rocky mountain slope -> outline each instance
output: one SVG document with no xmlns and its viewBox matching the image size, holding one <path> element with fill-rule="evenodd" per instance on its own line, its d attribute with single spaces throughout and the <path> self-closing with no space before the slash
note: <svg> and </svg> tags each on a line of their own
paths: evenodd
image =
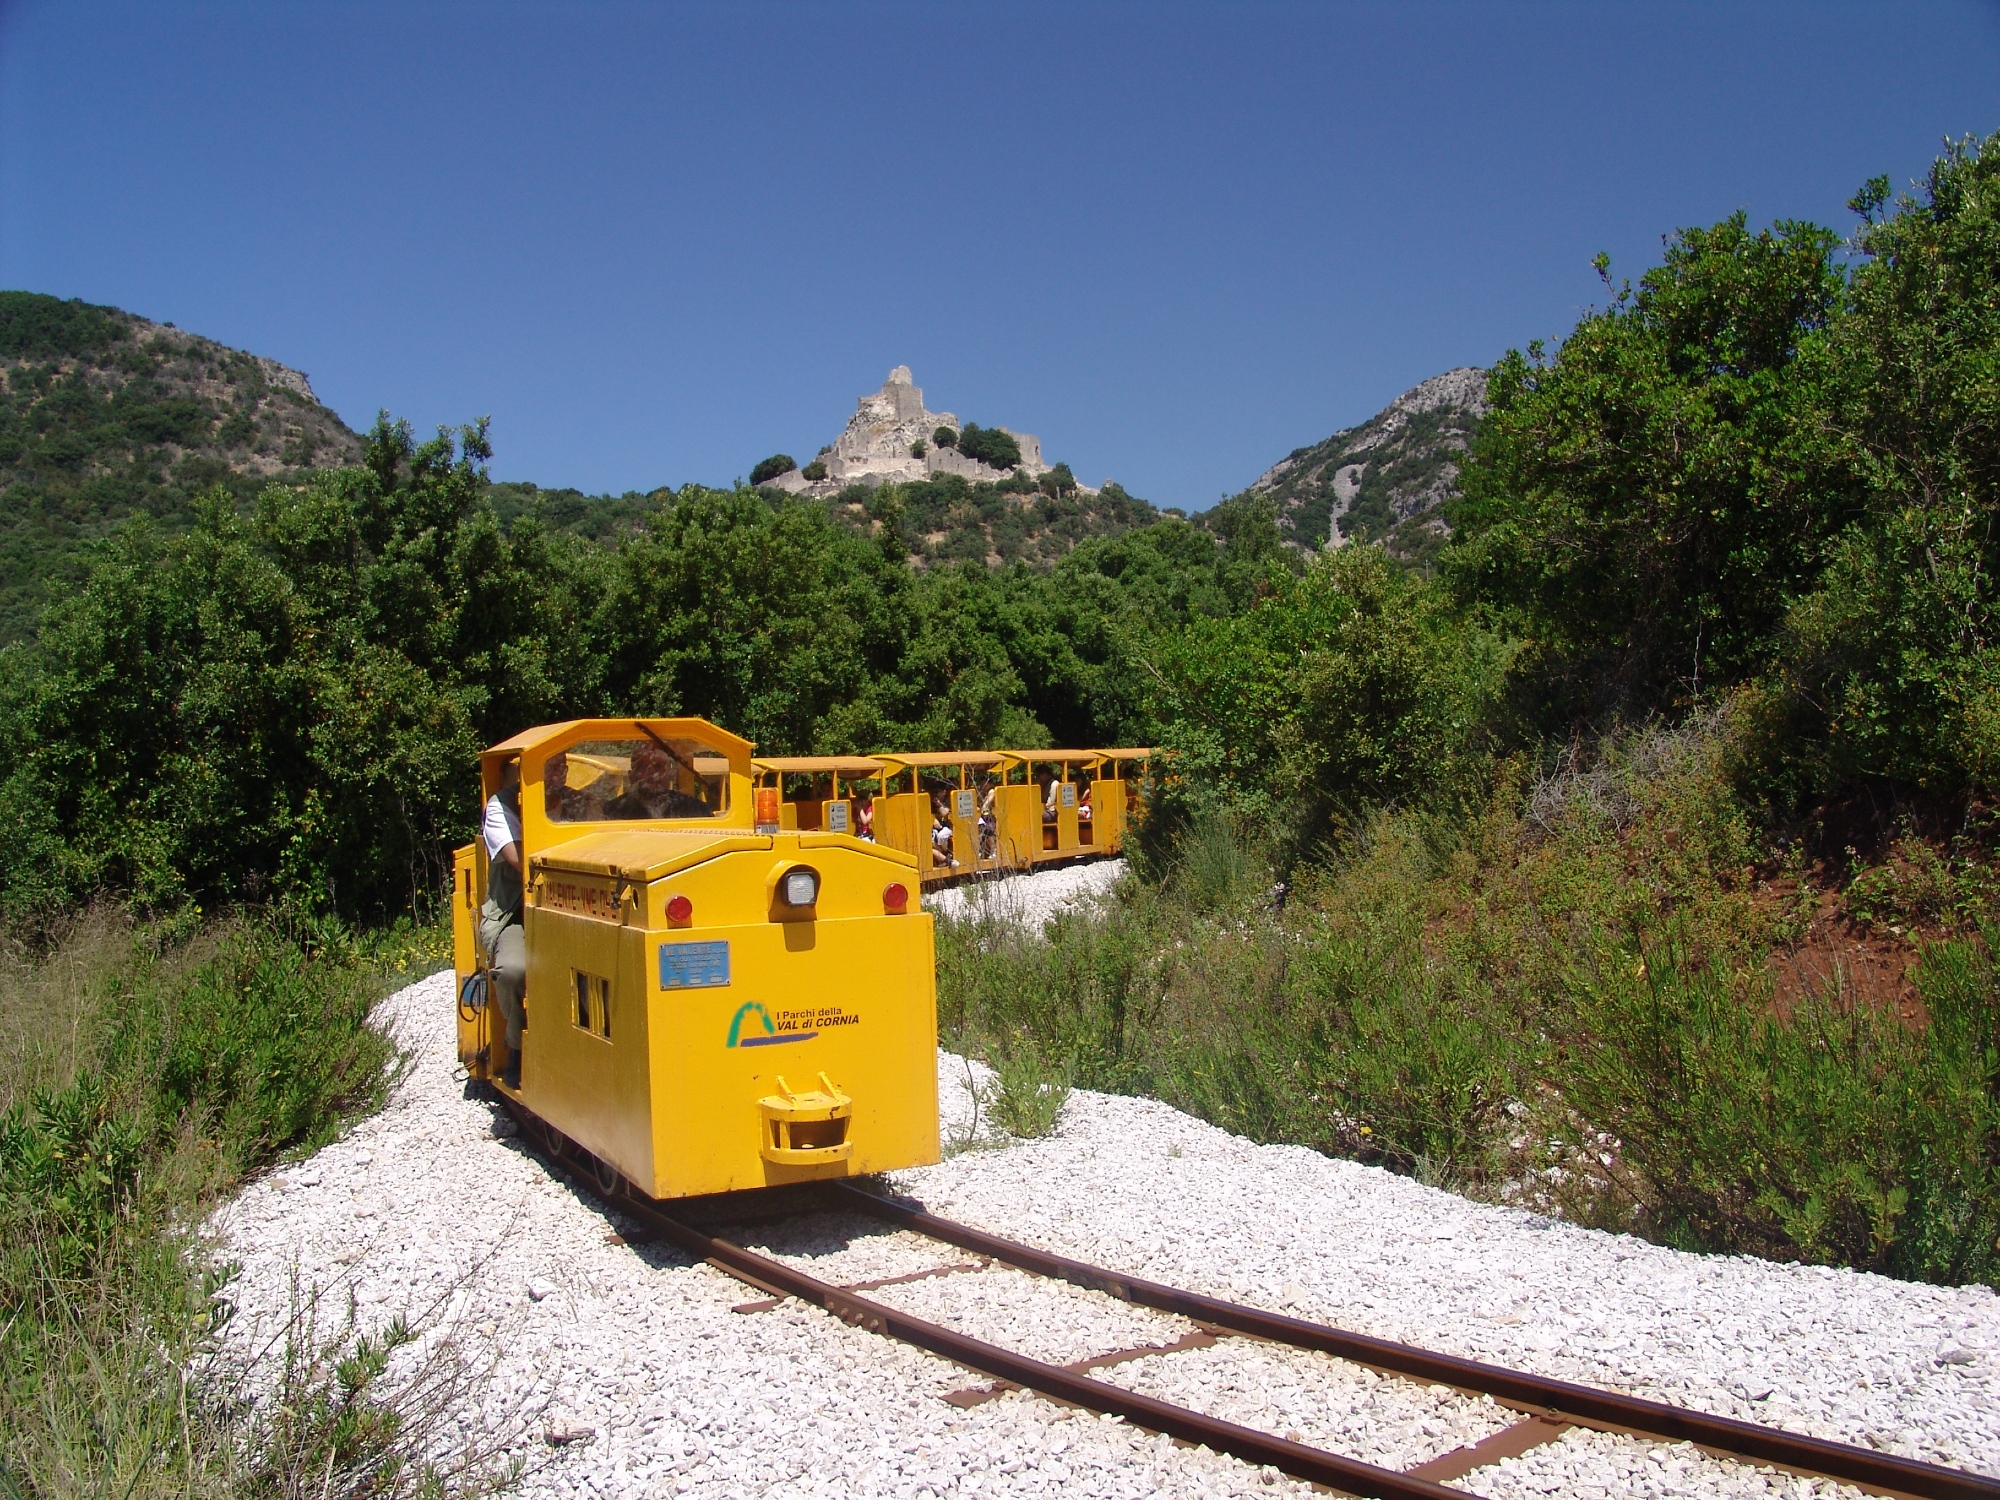
<svg viewBox="0 0 2000 1500">
<path fill-rule="evenodd" d="M 83 547 L 138 514 L 152 515 L 169 531 L 186 523 L 190 497 L 217 482 L 245 497 L 272 478 L 298 469 L 358 462 L 362 443 L 314 394 L 304 373 L 114 308 L 20 291 L 0 292 L 0 641 L 27 634 L 52 582 L 71 573 Z"/>
<path fill-rule="evenodd" d="M 1435 376 L 1400 396 L 1375 417 L 1313 445 L 1297 449 L 1257 479 L 1244 493 L 1269 496 L 1276 504 L 1279 529 L 1287 540 L 1303 548 L 1337 547 L 1354 540 L 1376 541 L 1407 563 L 1426 564 L 1449 532 L 1440 508 L 1454 494 L 1461 460 L 1485 407 L 1485 371 L 1467 366 Z"/>
</svg>

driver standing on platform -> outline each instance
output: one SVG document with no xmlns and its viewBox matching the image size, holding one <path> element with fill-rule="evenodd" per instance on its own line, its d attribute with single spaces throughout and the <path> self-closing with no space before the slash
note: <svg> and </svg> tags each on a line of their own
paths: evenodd
<svg viewBox="0 0 2000 1500">
<path fill-rule="evenodd" d="M 490 967 L 494 993 L 504 1018 L 508 1057 L 502 1078 L 508 1087 L 518 1089 L 521 1082 L 521 1044 L 524 1016 L 522 1000 L 525 988 L 526 954 L 521 918 L 522 902 L 521 824 L 519 806 L 521 769 L 517 758 L 503 766 L 500 787 L 485 805 L 481 834 L 488 857 L 487 894 L 480 912 L 479 941 Z"/>
</svg>

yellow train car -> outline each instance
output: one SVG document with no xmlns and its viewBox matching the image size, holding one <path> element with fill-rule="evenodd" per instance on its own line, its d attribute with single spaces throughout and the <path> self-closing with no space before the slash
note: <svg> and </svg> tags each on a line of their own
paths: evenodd
<svg viewBox="0 0 2000 1500">
<path fill-rule="evenodd" d="M 517 1086 L 510 1086 L 506 1029 L 478 937 L 490 873 L 484 840 L 456 852 L 453 944 L 460 979 L 458 1049 L 463 1064 L 651 1197 L 670 1198 L 872 1173 L 939 1160 L 933 927 L 910 854 L 834 830 L 758 827 L 750 743 L 699 719 L 597 719 L 535 727 L 482 753 L 482 799 L 517 784 L 526 983 Z"/>
<path fill-rule="evenodd" d="M 873 818 L 875 838 L 913 856 L 921 879 L 927 883 L 1026 866 L 1026 860 L 1006 860 L 995 833 L 987 794 L 996 790 L 1010 762 L 1004 754 L 987 751 L 890 753 L 877 757 L 882 767 L 882 795 L 875 799 Z"/>
<path fill-rule="evenodd" d="M 1091 816 L 1088 821 L 1092 846 L 1107 856 L 1119 854 L 1132 821 L 1142 809 L 1142 785 L 1153 751 L 1149 748 L 1115 748 L 1096 752 L 1100 757 L 1090 790 Z"/>
<path fill-rule="evenodd" d="M 1024 852 L 1023 864 L 1053 863 L 1106 853 L 1096 844 L 1097 814 L 1094 802 L 1095 773 L 1105 758 L 1102 751 L 1050 749 L 1005 751 L 1010 773 L 1018 772 L 1024 780 L 1016 784 L 1011 773 L 997 800 L 1002 845 L 1017 857 Z"/>
</svg>

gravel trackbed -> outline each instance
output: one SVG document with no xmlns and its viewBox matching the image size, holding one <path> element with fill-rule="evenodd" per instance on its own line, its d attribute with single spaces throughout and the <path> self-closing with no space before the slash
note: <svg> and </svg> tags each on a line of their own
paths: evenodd
<svg viewBox="0 0 2000 1500">
<path fill-rule="evenodd" d="M 483 1446 L 527 1465 L 519 1492 L 533 1496 L 1197 1496 L 1310 1492 L 1291 1479 L 1016 1392 L 964 1409 L 940 1398 L 984 1383 L 960 1368 L 791 1302 L 754 1314 L 731 1311 L 760 1294 L 658 1245 L 622 1243 L 623 1223 L 581 1184 L 546 1167 L 455 1073 L 449 973 L 404 989 L 382 1011 L 412 1060 L 387 1109 L 314 1157 L 259 1180 L 216 1214 L 212 1231 L 241 1268 L 234 1336 L 253 1349 L 317 1294 L 322 1327 L 352 1313 L 367 1327 L 407 1312 L 429 1331 L 408 1359 L 442 1347 L 474 1376 L 435 1437 L 441 1451 Z M 1236 1138 L 1153 1101 L 1076 1093 L 1051 1139 L 956 1153 L 937 1167 L 897 1174 L 893 1185 L 943 1216 L 1136 1275 L 1452 1353 L 2000 1476 L 2000 1301 L 1990 1289 L 1913 1286 L 1863 1274 L 1686 1254 L 1460 1198 L 1372 1168 Z M 1377 1463 L 1402 1469 L 1484 1437 L 1513 1419 L 1490 1404 L 1277 1346 L 1229 1340 L 1109 1367 L 1100 1378 Z M 915 1281 L 870 1294 L 973 1335 L 1059 1361 L 1171 1341 L 1192 1330 L 1183 1321 L 1000 1268 Z M 1854 1492 L 1712 1459 L 1692 1448 L 1578 1431 L 1455 1483 L 1477 1495 L 1828 1495 Z M 962 1254 L 860 1218 L 824 1214 L 748 1228 L 745 1242 L 841 1283 L 964 1261 Z M 968 1118 L 964 1064 L 940 1058 L 948 1136 Z"/>
</svg>

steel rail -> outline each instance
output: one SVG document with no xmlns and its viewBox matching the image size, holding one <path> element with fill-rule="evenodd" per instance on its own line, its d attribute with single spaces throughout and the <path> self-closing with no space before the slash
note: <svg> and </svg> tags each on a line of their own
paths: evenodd
<svg viewBox="0 0 2000 1500">
<path fill-rule="evenodd" d="M 1569 1422 L 1692 1443 L 1704 1448 L 1805 1473 L 1843 1480 L 1878 1492 L 1934 1500 L 2000 1500 L 2000 1481 L 1976 1474 L 1457 1357 L 1241 1305 L 1116 1272 L 1014 1242 L 841 1183 L 840 1198 L 884 1222 L 1042 1276 L 1250 1336 L 1320 1352 L 1423 1381 L 1478 1392 Z"/>
<path fill-rule="evenodd" d="M 1232 1303 L 1046 1252 L 881 1197 L 848 1183 L 827 1184 L 841 1201 L 884 1222 L 1024 1270 L 1240 1334 L 1319 1352 L 1376 1369 L 1495 1397 L 1532 1417 L 1474 1446 L 1492 1452 L 1466 1465 L 1474 1450 L 1454 1450 L 1410 1472 L 1394 1471 L 1201 1414 L 1088 1377 L 1077 1368 L 1054 1365 L 955 1332 L 855 1294 L 689 1224 L 621 1178 L 609 1189 L 597 1184 L 605 1199 L 702 1261 L 774 1297 L 797 1297 L 865 1330 L 913 1344 L 983 1374 L 1086 1409 L 1118 1415 L 1140 1426 L 1355 1495 L 1390 1500 L 1464 1500 L 1465 1492 L 1419 1475 L 1448 1464 L 1452 1475 L 1545 1440 L 1569 1424 L 1688 1442 L 1728 1458 L 1753 1459 L 1802 1474 L 1840 1479 L 1884 1495 L 1932 1500 L 2000 1500 L 2000 1480 L 1452 1356 Z M 515 1101 L 501 1102 L 524 1127 L 539 1126 L 552 1159 L 578 1147 Z M 1520 1441 L 1529 1426 L 1547 1430 Z"/>
<path fill-rule="evenodd" d="M 687 1253 L 761 1289 L 779 1292 L 818 1306 L 851 1325 L 914 1345 L 971 1369 L 1079 1407 L 1121 1416 L 1137 1425 L 1355 1495 L 1384 1500 L 1466 1500 L 1463 1491 L 1194 1412 L 956 1332 L 847 1291 L 676 1218 L 645 1199 L 622 1201 L 619 1207 L 642 1218 Z"/>
</svg>

